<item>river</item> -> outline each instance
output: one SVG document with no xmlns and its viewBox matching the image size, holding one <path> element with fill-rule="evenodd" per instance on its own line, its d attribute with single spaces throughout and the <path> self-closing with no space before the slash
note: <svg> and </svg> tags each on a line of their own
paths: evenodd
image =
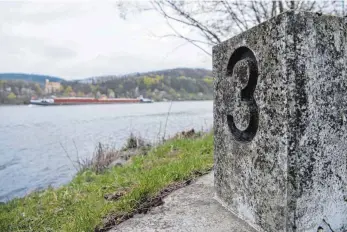
<svg viewBox="0 0 347 232">
<path fill-rule="evenodd" d="M 117 147 L 123 146 L 130 133 L 143 137 L 150 141 L 154 142 L 164 135 L 169 136 L 183 130 L 194 128 L 198 130 L 211 128 L 213 123 L 212 106 L 212 101 L 200 101 L 196 102 L 172 102 L 166 102 L 147 104 L 123 104 L 101 105 L 55 106 L 46 107 L 38 106 L 0 106 L 0 201 L 4 202 L 16 197 L 21 197 L 35 190 L 46 188 L 50 186 L 57 187 L 70 181 L 76 173 L 73 162 L 70 161 L 64 150 L 65 149 L 72 160 L 90 158 L 99 142 Z"/>
</svg>

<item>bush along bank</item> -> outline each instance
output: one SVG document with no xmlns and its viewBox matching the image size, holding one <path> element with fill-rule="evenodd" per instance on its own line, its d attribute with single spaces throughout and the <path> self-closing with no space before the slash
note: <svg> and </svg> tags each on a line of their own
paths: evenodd
<svg viewBox="0 0 347 232">
<path fill-rule="evenodd" d="M 33 193 L 23 198 L 15 199 L 0 205 L 0 231 L 101 231 L 105 231 L 138 213 L 145 213 L 152 207 L 162 204 L 162 198 L 172 191 L 188 184 L 196 177 L 208 172 L 213 167 L 213 138 L 212 133 L 196 136 L 196 132 L 194 137 L 182 134 L 166 141 L 162 144 L 145 150 L 143 154 L 130 157 L 128 161 L 121 166 L 114 166 L 110 168 L 98 169 L 87 166 L 75 176 L 69 184 L 56 189 L 50 188 L 43 191 Z"/>
</svg>

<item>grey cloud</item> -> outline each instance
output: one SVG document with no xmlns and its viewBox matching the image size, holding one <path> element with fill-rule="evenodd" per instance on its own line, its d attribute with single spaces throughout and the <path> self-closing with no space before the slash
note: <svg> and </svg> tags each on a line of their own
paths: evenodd
<svg viewBox="0 0 347 232">
<path fill-rule="evenodd" d="M 156 64 L 155 59 L 151 59 L 141 58 L 140 56 L 132 55 L 111 54 L 109 55 L 99 55 L 93 58 L 88 61 L 76 63 L 76 64 L 71 66 L 67 73 L 68 76 L 81 76 L 85 77 L 103 75 L 115 75 L 129 73 L 129 69 L 131 66 L 133 70 L 137 72 L 148 71 L 156 69 Z M 83 67 L 83 69 L 79 71 L 78 67 Z M 90 74 L 93 73 L 93 75 Z"/>
<path fill-rule="evenodd" d="M 0 34 L 1 37 L 0 42 L 0 48 L 3 54 L 12 54 L 25 55 L 31 55 L 27 53 L 32 53 L 32 55 L 41 56 L 45 59 L 68 59 L 73 58 L 77 55 L 76 51 L 71 49 L 66 46 L 57 46 L 46 41 L 31 37 L 16 36 L 12 35 Z"/>
<path fill-rule="evenodd" d="M 113 3 L 108 2 L 90 3 L 92 2 L 66 3 L 62 4 L 37 2 L 36 3 L 0 2 L 0 72 L 25 72 L 60 76 L 67 79 L 73 79 L 101 75 L 113 75 L 179 67 L 211 67 L 211 59 L 202 56 L 200 52 L 194 47 L 189 45 L 175 49 L 183 42 L 176 40 L 161 40 L 148 36 L 148 31 L 161 32 L 167 27 L 162 18 L 153 14 L 138 15 L 126 20 L 119 19 Z"/>
<path fill-rule="evenodd" d="M 69 59 L 73 58 L 77 56 L 77 52 L 71 49 L 66 47 L 61 47 L 55 46 L 49 45 L 51 46 L 45 46 L 43 49 L 43 53 L 46 57 L 50 57 L 56 59 Z"/>
<path fill-rule="evenodd" d="M 0 2 L 1 5 L 0 10 L 0 15 L 1 23 L 22 23 L 22 22 L 35 24 L 36 23 L 42 24 L 49 23 L 54 20 L 57 20 L 75 16 L 88 10 L 88 7 L 84 6 L 80 4 L 72 3 L 56 3 L 48 2 L 44 3 L 26 2 Z"/>
</svg>

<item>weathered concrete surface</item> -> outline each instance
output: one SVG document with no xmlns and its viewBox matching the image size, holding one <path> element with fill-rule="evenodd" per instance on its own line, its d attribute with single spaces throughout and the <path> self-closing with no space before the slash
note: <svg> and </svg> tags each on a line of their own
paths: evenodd
<svg viewBox="0 0 347 232">
<path fill-rule="evenodd" d="M 271 232 L 316 232 L 320 226 L 326 231 L 347 231 L 347 177 L 346 173 L 347 161 L 347 78 L 346 74 L 347 62 L 346 26 L 344 18 L 292 11 L 280 15 L 214 47 L 213 52 L 213 71 L 215 79 L 214 120 L 215 142 L 215 183 L 218 196 L 228 208 L 260 231 Z"/>
<path fill-rule="evenodd" d="M 255 232 L 255 230 L 250 227 L 244 222 L 234 216 L 217 202 L 214 198 L 215 193 L 213 185 L 213 173 L 203 176 L 194 183 L 188 186 L 175 191 L 164 199 L 164 205 L 154 208 L 148 213 L 144 215 L 137 215 L 133 218 L 122 223 L 110 231 L 133 232 L 184 232 Z"/>
</svg>

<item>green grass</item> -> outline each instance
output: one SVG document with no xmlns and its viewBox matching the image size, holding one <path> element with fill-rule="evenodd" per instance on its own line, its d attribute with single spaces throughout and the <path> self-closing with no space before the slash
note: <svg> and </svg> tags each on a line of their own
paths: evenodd
<svg viewBox="0 0 347 232">
<path fill-rule="evenodd" d="M 210 169 L 213 164 L 213 139 L 211 133 L 200 138 L 192 139 L 178 139 L 170 140 L 152 150 L 145 156 L 133 157 L 132 162 L 122 167 L 117 167 L 110 169 L 101 174 L 96 174 L 89 170 L 79 173 L 69 184 L 56 189 L 50 188 L 40 192 L 33 193 L 23 198 L 13 200 L 0 206 L 0 231 L 69 231 L 93 231 L 96 226 L 103 226 L 103 219 L 108 215 L 134 212 L 140 202 L 156 195 L 162 189 L 175 182 L 183 181 L 192 178 L 197 171 L 202 172 Z M 116 201 L 108 201 L 104 199 L 104 195 L 125 190 L 125 195 Z"/>
</svg>

